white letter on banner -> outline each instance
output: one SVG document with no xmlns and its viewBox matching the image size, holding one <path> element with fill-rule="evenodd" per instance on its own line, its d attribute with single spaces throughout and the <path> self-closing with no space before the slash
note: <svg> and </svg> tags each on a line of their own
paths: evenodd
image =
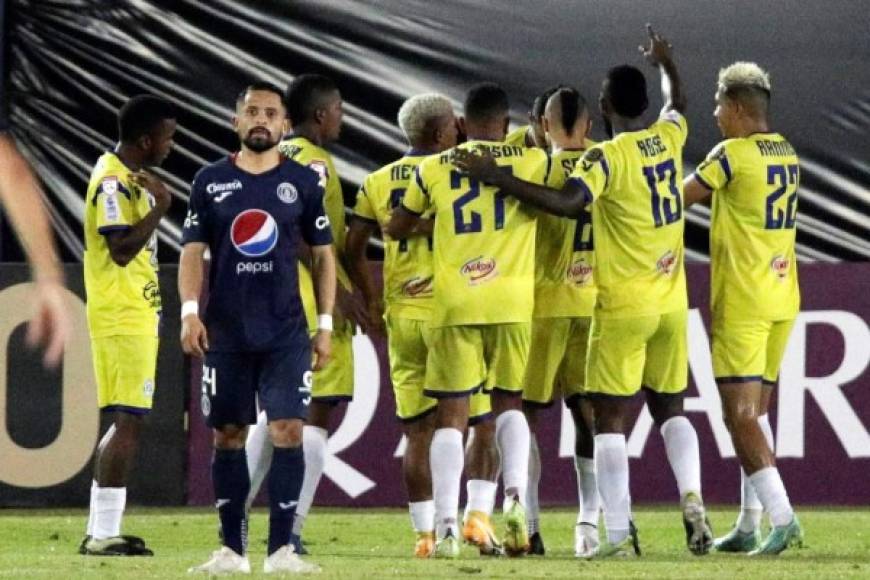
<svg viewBox="0 0 870 580">
<path fill-rule="evenodd" d="M 329 437 L 324 472 L 335 484 L 351 497 L 355 498 L 374 487 L 376 483 L 335 455 L 357 442 L 366 430 L 375 414 L 378 401 L 380 382 L 380 371 L 376 352 L 374 346 L 368 336 L 358 334 L 353 336 L 354 366 L 354 398 L 348 407 L 342 422 L 333 434 Z"/>
<path fill-rule="evenodd" d="M 811 394 L 836 434 L 850 458 L 870 457 L 870 435 L 840 389 L 842 385 L 849 383 L 861 375 L 870 363 L 870 329 L 861 317 L 850 311 L 804 311 L 798 316 L 786 350 L 781 371 L 778 404 L 777 439 L 776 453 L 778 457 L 803 457 L 805 437 L 805 391 Z M 838 369 L 826 377 L 806 377 L 806 341 L 807 327 L 812 324 L 825 324 L 835 327 L 842 335 L 844 342 L 843 358 Z"/>
</svg>

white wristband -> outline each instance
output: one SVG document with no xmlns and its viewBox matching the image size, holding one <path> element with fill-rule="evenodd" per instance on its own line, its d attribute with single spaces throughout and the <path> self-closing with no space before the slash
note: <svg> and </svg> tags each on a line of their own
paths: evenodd
<svg viewBox="0 0 870 580">
<path fill-rule="evenodd" d="M 333 331 L 333 318 L 331 314 L 318 314 L 318 330 L 329 331 Z"/>
<path fill-rule="evenodd" d="M 198 316 L 199 308 L 198 301 L 194 300 L 188 300 L 183 303 L 181 309 L 181 317 L 182 321 L 187 315 L 193 314 Z"/>
</svg>

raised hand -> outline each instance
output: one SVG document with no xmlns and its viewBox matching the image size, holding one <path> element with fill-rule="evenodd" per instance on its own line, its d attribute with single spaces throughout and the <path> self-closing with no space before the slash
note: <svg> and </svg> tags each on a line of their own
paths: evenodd
<svg viewBox="0 0 870 580">
<path fill-rule="evenodd" d="M 671 53 L 672 45 L 662 36 L 654 32 L 651 24 L 647 24 L 646 27 L 649 39 L 649 43 L 648 47 L 638 46 L 640 52 L 650 65 L 657 66 L 671 61 L 672 57 Z"/>
<path fill-rule="evenodd" d="M 172 199 L 171 194 L 167 188 L 159 178 L 152 172 L 145 170 L 141 170 L 131 174 L 131 180 L 139 186 L 145 189 L 153 195 L 157 206 L 165 210 L 170 207 Z"/>
</svg>

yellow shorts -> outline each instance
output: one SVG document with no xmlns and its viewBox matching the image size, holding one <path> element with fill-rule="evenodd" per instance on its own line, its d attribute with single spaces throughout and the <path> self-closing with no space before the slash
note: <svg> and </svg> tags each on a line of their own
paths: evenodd
<svg viewBox="0 0 870 580">
<path fill-rule="evenodd" d="M 714 321 L 712 328 L 712 357 L 714 375 L 718 383 L 759 381 L 772 385 L 777 382 L 780 367 L 787 343 L 794 323 L 794 319 L 780 321 L 758 320 L 728 320 Z"/>
<path fill-rule="evenodd" d="M 423 394 L 428 349 L 426 345 L 428 321 L 403 318 L 388 314 L 385 318 L 387 327 L 390 374 L 396 401 L 396 414 L 401 421 L 410 423 L 426 416 L 435 409 L 438 401 Z"/>
<path fill-rule="evenodd" d="M 537 318 L 533 320 L 531 344 L 524 380 L 523 393 L 523 402 L 537 406 L 550 406 L 555 398 L 560 396 L 567 400 L 583 395 L 585 391 L 585 372 L 591 317 L 578 317 L 576 318 Z"/>
<path fill-rule="evenodd" d="M 323 403 L 334 404 L 352 400 L 354 387 L 353 326 L 349 321 L 345 324 L 336 327 L 332 334 L 332 356 L 328 365 L 323 369 L 313 374 L 312 395 L 312 400 Z"/>
<path fill-rule="evenodd" d="M 637 393 L 642 386 L 663 394 L 675 394 L 686 390 L 688 377 L 687 332 L 687 310 L 682 310 L 659 315 L 625 318 L 601 318 L 593 315 L 586 372 L 588 393 L 618 396 L 631 396 Z"/>
<path fill-rule="evenodd" d="M 531 336 L 531 323 L 453 326 L 430 328 L 429 351 L 424 393 L 435 398 L 447 398 L 473 394 L 482 388 L 488 392 L 494 389 L 518 393 L 522 391 L 522 381 L 528 356 Z"/>
<path fill-rule="evenodd" d="M 158 337 L 151 335 L 112 336 L 91 339 L 94 368 L 98 391 L 98 406 L 103 411 L 122 411 L 134 414 L 146 414 L 151 410 L 155 388 L 156 365 L 159 342 Z"/>
</svg>

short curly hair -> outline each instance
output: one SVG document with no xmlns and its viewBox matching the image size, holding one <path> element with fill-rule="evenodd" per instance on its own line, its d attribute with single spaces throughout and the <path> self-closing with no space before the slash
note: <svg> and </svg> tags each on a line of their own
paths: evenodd
<svg viewBox="0 0 870 580">
<path fill-rule="evenodd" d="M 426 93 L 410 97 L 403 103 L 398 112 L 397 119 L 400 127 L 410 143 L 418 142 L 426 137 L 426 132 L 433 121 L 451 115 L 453 111 L 452 104 L 448 98 L 438 93 Z"/>
</svg>

